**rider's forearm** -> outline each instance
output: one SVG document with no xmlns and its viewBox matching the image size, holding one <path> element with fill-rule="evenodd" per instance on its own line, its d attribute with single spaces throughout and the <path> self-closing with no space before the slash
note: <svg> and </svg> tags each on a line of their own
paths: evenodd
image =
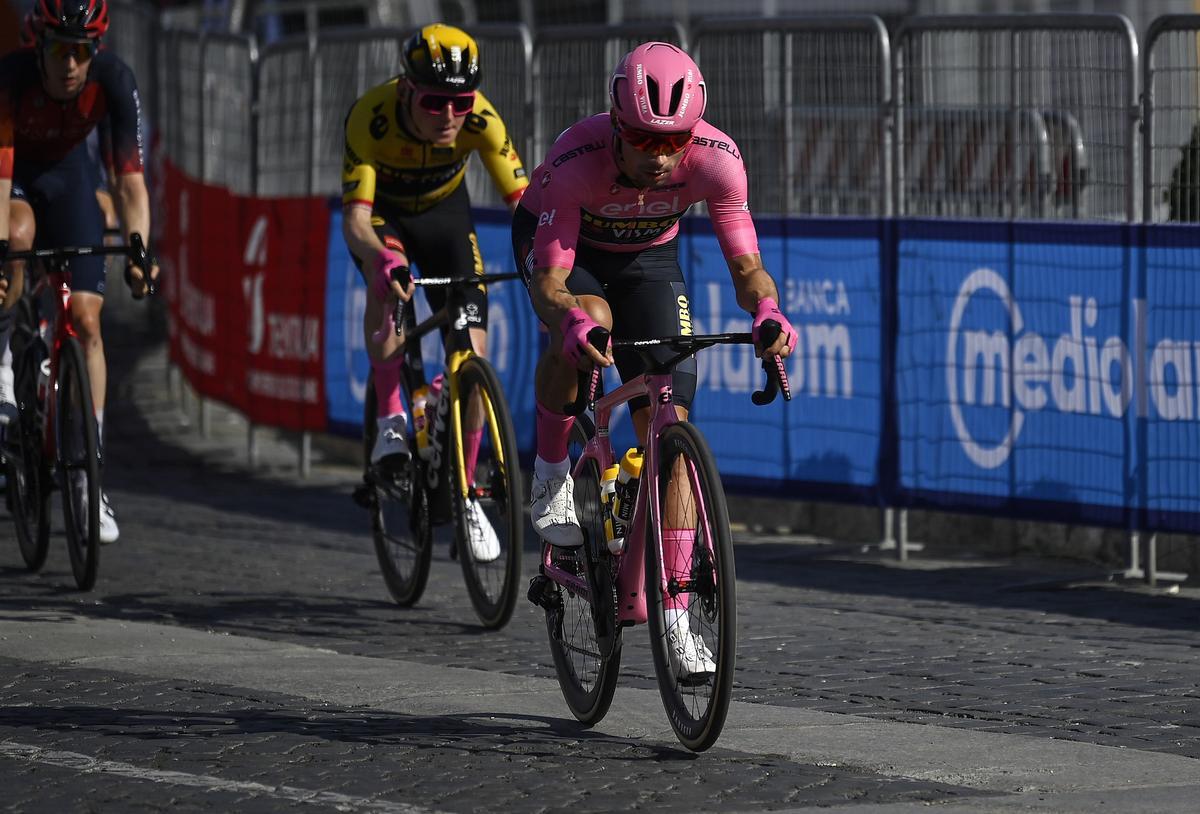
<svg viewBox="0 0 1200 814">
<path fill-rule="evenodd" d="M 534 270 L 530 287 L 531 299 L 535 312 L 542 321 L 553 330 L 557 331 L 566 313 L 572 309 L 581 307 L 578 298 L 567 289 L 566 281 L 570 273 L 569 269 L 554 267 L 541 267 Z"/>
<path fill-rule="evenodd" d="M 735 289 L 737 303 L 744 310 L 750 313 L 754 313 L 760 300 L 770 298 L 778 302 L 779 296 L 775 282 L 763 266 L 760 254 L 750 254 L 736 257 L 729 261 L 729 269 Z"/>
<path fill-rule="evenodd" d="M 115 191 L 114 200 L 119 218 L 123 226 L 126 239 L 134 233 L 141 235 L 144 240 L 148 240 L 150 232 L 150 214 L 149 197 L 143 173 L 132 173 L 124 175 L 117 175 L 114 183 Z"/>
<path fill-rule="evenodd" d="M 343 208 L 343 236 L 348 248 L 353 255 L 370 269 L 384 247 L 371 224 L 371 210 L 364 206 L 354 205 Z"/>
</svg>

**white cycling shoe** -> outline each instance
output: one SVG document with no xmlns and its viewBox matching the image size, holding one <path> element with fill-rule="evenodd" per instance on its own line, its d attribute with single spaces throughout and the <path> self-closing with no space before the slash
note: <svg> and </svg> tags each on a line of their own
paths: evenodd
<svg viewBox="0 0 1200 814">
<path fill-rule="evenodd" d="M 484 563 L 493 562 L 499 558 L 501 551 L 500 542 L 492 525 L 483 508 L 476 499 L 468 499 L 466 506 L 466 521 L 468 542 L 472 558 L 475 562 Z"/>
<path fill-rule="evenodd" d="M 407 438 L 407 416 L 402 413 L 377 419 L 377 433 L 371 456 L 371 464 L 401 467 L 409 461 L 410 453 Z"/>
<path fill-rule="evenodd" d="M 576 515 L 573 500 L 573 481 L 569 474 L 563 477 L 539 478 L 535 470 L 532 480 L 531 493 L 531 519 L 536 532 L 545 542 L 558 547 L 571 548 L 583 545 L 583 534 Z"/>
<path fill-rule="evenodd" d="M 708 649 L 700 635 L 692 632 L 683 624 L 671 625 L 667 635 L 668 648 L 672 671 L 676 678 L 684 682 L 702 681 L 715 674 L 716 667 L 712 652 Z"/>
<path fill-rule="evenodd" d="M 108 544 L 115 543 L 119 538 L 119 528 L 115 519 L 115 514 L 105 493 L 101 489 L 100 494 L 99 521 L 99 539 L 101 544 Z M 75 501 L 81 517 L 86 517 L 88 510 L 88 502 L 86 486 L 86 480 L 82 473 L 76 472 L 73 478 L 72 488 L 75 493 Z"/>
</svg>

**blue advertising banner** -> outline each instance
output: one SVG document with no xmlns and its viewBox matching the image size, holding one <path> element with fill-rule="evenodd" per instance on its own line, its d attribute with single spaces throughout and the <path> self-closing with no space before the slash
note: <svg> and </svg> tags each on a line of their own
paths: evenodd
<svg viewBox="0 0 1200 814">
<path fill-rule="evenodd" d="M 857 494 L 876 485 L 882 410 L 881 252 L 878 221 L 760 219 L 757 223 L 762 260 L 780 288 L 782 308 L 800 335 L 788 369 L 794 400 L 757 408 L 750 401 L 751 392 L 764 386 L 766 377 L 750 346 L 718 346 L 698 356 L 699 389 L 693 419 L 704 431 L 727 482 L 761 493 L 801 493 L 812 497 Z M 707 219 L 692 218 L 685 246 L 693 328 L 698 333 L 749 332 L 752 319 L 736 302 L 728 268 Z"/>
<path fill-rule="evenodd" d="M 1138 444 L 1142 451 L 1142 468 L 1139 474 L 1139 501 L 1144 513 L 1142 527 L 1200 532 L 1200 236 L 1195 226 L 1146 226 L 1142 250 L 1144 254 L 1133 335 L 1136 355 L 1145 365 L 1136 382 L 1133 406 L 1140 418 Z"/>
</svg>

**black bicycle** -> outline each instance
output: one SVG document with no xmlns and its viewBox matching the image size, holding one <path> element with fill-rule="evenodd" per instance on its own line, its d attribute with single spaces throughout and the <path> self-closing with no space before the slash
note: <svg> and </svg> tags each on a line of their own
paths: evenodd
<svg viewBox="0 0 1200 814">
<path fill-rule="evenodd" d="M 425 278 L 413 280 L 421 288 L 441 287 L 447 290 L 446 306 L 417 325 L 412 303 L 400 308 L 395 323 L 405 337 L 402 396 L 410 417 L 418 416 L 413 403 L 427 396 L 419 340 L 432 331 L 447 326 L 444 383 L 438 395 L 429 397 L 424 412 L 426 427 L 408 433 L 416 448 L 406 467 L 396 469 L 370 464 L 376 429 L 376 404 L 373 381 L 366 396 L 364 423 L 365 482 L 355 493 L 356 500 L 371 511 L 375 549 L 388 590 L 398 604 L 411 607 L 423 595 L 430 569 L 434 526 L 454 523 L 451 556 L 459 561 L 474 610 L 485 628 L 499 629 L 511 618 L 519 591 L 524 526 L 522 477 L 511 413 L 492 364 L 474 352 L 468 335 L 465 291 L 475 286 L 519 278 L 515 272 L 454 278 Z M 465 435 L 478 432 L 478 454 L 472 471 L 467 470 Z M 428 433 L 428 445 L 419 435 Z"/>
<path fill-rule="evenodd" d="M 7 260 L 41 261 L 47 267 L 17 304 L 11 341 L 17 420 L 5 434 L 4 451 L 7 467 L 8 501 L 23 559 L 31 572 L 42 568 L 48 554 L 50 494 L 56 488 L 63 494 L 62 507 L 73 577 L 81 591 L 93 588 L 98 573 L 101 478 L 100 446 L 86 361 L 70 312 L 71 258 L 98 255 L 122 255 L 145 270 L 152 264 L 140 236 L 134 233 L 128 246 L 63 247 L 11 253 Z M 53 295 L 54 313 L 43 316 L 39 304 L 46 295 Z M 152 282 L 146 293 L 155 293 Z"/>
</svg>

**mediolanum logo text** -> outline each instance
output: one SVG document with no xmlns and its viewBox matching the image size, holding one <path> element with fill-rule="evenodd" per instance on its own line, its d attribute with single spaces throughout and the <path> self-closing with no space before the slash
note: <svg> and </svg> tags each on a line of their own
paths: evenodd
<svg viewBox="0 0 1200 814">
<path fill-rule="evenodd" d="M 1169 421 L 1196 420 L 1199 397 L 1195 372 L 1200 371 L 1200 342 L 1163 337 L 1150 348 L 1147 337 L 1147 301 L 1134 298 L 1128 306 L 1132 350 L 1121 336 L 1097 336 L 1098 304 L 1094 297 L 1076 293 L 1067 297 L 1064 317 L 1068 331 L 1047 337 L 1025 322 L 1020 302 L 1014 298 L 1004 278 L 989 267 L 973 270 L 959 288 L 948 326 L 945 371 L 949 407 L 956 436 L 968 458 L 978 467 L 992 469 L 1006 463 L 1030 413 L 1051 409 L 1070 414 L 1123 418 L 1132 403 L 1138 418 L 1153 416 Z M 976 439 L 964 411 L 968 406 L 1010 410 L 1006 431 L 998 441 Z M 1008 326 L 971 324 L 967 308 L 982 297 L 998 302 L 1007 314 Z"/>
</svg>

